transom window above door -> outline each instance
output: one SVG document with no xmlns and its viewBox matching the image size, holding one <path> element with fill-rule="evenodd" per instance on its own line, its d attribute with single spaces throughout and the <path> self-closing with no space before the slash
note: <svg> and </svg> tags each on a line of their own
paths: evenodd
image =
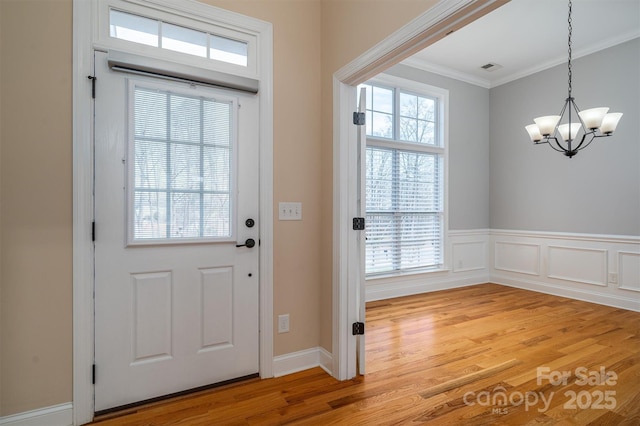
<svg viewBox="0 0 640 426">
<path fill-rule="evenodd" d="M 217 8 L 214 16 L 209 13 L 210 6 L 200 2 L 188 0 L 95 0 L 96 6 L 97 26 L 91 30 L 97 35 L 92 47 L 109 53 L 115 51 L 133 55 L 172 62 L 178 66 L 195 67 L 213 72 L 248 78 L 259 79 L 261 72 L 259 68 L 258 47 L 261 43 L 257 34 L 261 33 L 250 28 L 238 27 L 228 22 L 242 18 L 232 12 Z M 174 12 L 186 4 L 188 8 L 179 13 Z"/>
<path fill-rule="evenodd" d="M 109 28 L 111 37 L 122 40 L 210 59 L 247 67 L 248 63 L 248 42 L 237 40 L 219 35 L 175 25 L 161 20 L 153 19 L 117 10 L 111 9 L 109 15 Z"/>
</svg>

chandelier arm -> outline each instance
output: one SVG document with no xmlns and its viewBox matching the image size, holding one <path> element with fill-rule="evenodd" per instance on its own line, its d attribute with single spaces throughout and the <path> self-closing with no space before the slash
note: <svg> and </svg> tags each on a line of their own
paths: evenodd
<svg viewBox="0 0 640 426">
<path fill-rule="evenodd" d="M 571 98 L 571 102 L 576 111 L 582 111 L 578 107 L 575 101 L 575 98 Z"/>
<path fill-rule="evenodd" d="M 553 149 L 560 152 L 564 152 L 565 151 L 561 151 L 553 145 L 552 140 L 556 142 L 557 144 L 557 138 L 553 137 L 550 138 L 548 137 L 544 139 L 539 141 L 534 142 L 534 145 L 539 145 L 546 144 L 550 146 Z"/>
<path fill-rule="evenodd" d="M 575 149 L 575 151 L 581 150 L 587 147 L 595 140 L 596 136 L 594 132 L 591 132 L 584 134 L 580 143 Z M 584 143 L 588 135 L 591 135 L 591 137 L 585 145 Z"/>
<path fill-rule="evenodd" d="M 549 144 L 550 147 L 554 150 L 561 153 L 565 153 L 568 151 L 562 150 L 561 150 L 557 148 L 552 144 Z"/>
<path fill-rule="evenodd" d="M 590 132 L 590 129 L 587 129 L 587 128 L 582 118 L 579 113 L 580 113 L 581 110 L 578 107 L 576 103 L 574 98 L 570 98 L 570 101 L 573 107 L 577 113 L 579 121 L 582 127 L 585 131 L 585 133 L 590 133 L 586 131 L 589 130 Z"/>
<path fill-rule="evenodd" d="M 559 152 L 566 153 L 568 152 L 568 150 L 560 144 L 559 140 L 555 137 L 553 138 L 552 138 L 555 142 L 559 149 L 558 149 L 550 142 L 549 141 L 549 146 L 553 149 Z"/>
<path fill-rule="evenodd" d="M 570 102 L 573 98 L 570 97 L 566 99 L 562 109 L 560 113 L 560 120 L 558 121 L 558 125 L 556 125 L 556 129 L 558 127 L 560 122 L 561 122 L 563 117 Z"/>
<path fill-rule="evenodd" d="M 566 98 L 565 102 L 559 115 L 560 115 L 560 119 L 559 119 L 553 132 L 552 135 L 556 135 L 556 134 L 564 116 L 570 101 L 573 98 Z M 556 142 L 561 148 L 566 151 L 562 146 L 560 146 L 557 137 L 554 136 L 553 138 Z"/>
</svg>

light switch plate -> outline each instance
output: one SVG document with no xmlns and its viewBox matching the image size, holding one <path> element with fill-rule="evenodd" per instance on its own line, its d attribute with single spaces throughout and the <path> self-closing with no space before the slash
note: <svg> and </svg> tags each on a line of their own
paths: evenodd
<svg viewBox="0 0 640 426">
<path fill-rule="evenodd" d="M 302 220 L 302 202 L 279 202 L 279 220 Z"/>
<path fill-rule="evenodd" d="M 278 315 L 278 333 L 285 333 L 289 332 L 289 323 L 290 319 L 289 314 Z"/>
</svg>

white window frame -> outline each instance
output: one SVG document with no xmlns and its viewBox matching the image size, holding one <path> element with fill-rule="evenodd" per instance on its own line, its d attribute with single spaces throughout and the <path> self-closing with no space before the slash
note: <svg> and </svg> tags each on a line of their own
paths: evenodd
<svg viewBox="0 0 640 426">
<path fill-rule="evenodd" d="M 367 145 L 395 150 L 401 150 L 421 152 L 441 155 L 443 160 L 442 185 L 443 206 L 441 226 L 440 257 L 441 261 L 439 267 L 428 267 L 410 270 L 398 271 L 392 271 L 385 273 L 366 274 L 365 279 L 371 281 L 383 279 L 391 283 L 400 281 L 409 275 L 436 273 L 448 270 L 448 263 L 446 247 L 448 230 L 448 148 L 449 122 L 448 118 L 449 98 L 449 91 L 445 89 L 419 82 L 387 74 L 381 74 L 362 84 L 370 84 L 381 87 L 394 90 L 394 109 L 393 113 L 394 125 L 394 138 L 390 139 L 381 137 L 367 136 Z M 396 139 L 400 118 L 396 110 L 399 100 L 400 92 L 433 98 L 437 99 L 436 126 L 437 139 L 442 143 L 438 146 L 420 143 L 407 142 Z"/>
<path fill-rule="evenodd" d="M 92 382 L 93 347 L 94 343 L 93 280 L 94 256 L 92 238 L 93 202 L 93 116 L 92 81 L 86 77 L 94 75 L 94 51 L 109 51 L 112 46 L 106 46 L 100 42 L 98 34 L 99 11 L 105 0 L 73 0 L 73 364 L 73 424 L 78 425 L 92 422 L 94 413 L 94 388 Z M 270 23 L 190 0 L 123 0 L 118 3 L 139 7 L 144 7 L 170 15 L 202 22 L 217 22 L 220 27 L 254 35 L 256 40 L 255 69 L 244 70 L 244 75 L 235 65 L 235 70 L 222 63 L 216 70 L 258 80 L 260 87 L 259 97 L 260 119 L 259 128 L 260 146 L 259 153 L 261 244 L 259 253 L 260 277 L 260 343 L 259 365 L 261 378 L 273 377 L 273 136 L 273 27 Z M 209 68 L 215 68 L 208 59 Z"/>
</svg>

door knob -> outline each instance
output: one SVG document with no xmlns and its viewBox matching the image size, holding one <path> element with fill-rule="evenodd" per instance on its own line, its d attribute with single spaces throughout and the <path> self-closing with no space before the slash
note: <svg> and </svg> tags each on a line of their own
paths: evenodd
<svg viewBox="0 0 640 426">
<path fill-rule="evenodd" d="M 244 244 L 237 244 L 236 247 L 244 247 L 251 248 L 255 246 L 255 244 L 256 244 L 254 239 L 249 238 L 249 239 L 246 240 Z"/>
</svg>

